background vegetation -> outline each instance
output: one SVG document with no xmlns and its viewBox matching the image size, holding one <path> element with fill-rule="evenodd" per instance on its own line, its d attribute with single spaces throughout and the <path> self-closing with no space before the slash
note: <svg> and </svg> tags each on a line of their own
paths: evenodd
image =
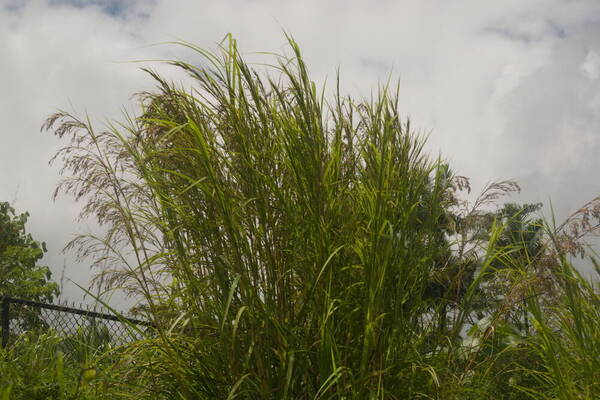
<svg viewBox="0 0 600 400">
<path fill-rule="evenodd" d="M 58 285 L 51 281 L 51 272 L 48 267 L 37 265 L 46 250 L 45 243 L 34 240 L 31 235 L 26 233 L 25 227 L 29 214 L 25 213 L 17 215 L 14 208 L 7 202 L 0 202 L 0 295 L 12 296 L 40 301 L 51 301 L 58 293 Z"/>
<path fill-rule="evenodd" d="M 368 101 L 342 96 L 338 83 L 331 97 L 311 81 L 297 44 L 290 38 L 291 56 L 275 56 L 275 65 L 259 72 L 244 61 L 230 37 L 216 55 L 182 42 L 203 59 L 197 65 L 172 61 L 193 79 L 192 88 L 182 88 L 147 70 L 157 83 L 156 91 L 139 94 L 140 114 L 97 132 L 88 120 L 60 112 L 50 117 L 44 126 L 70 142 L 57 155 L 66 177 L 56 191 L 69 193 L 84 203 L 82 217 L 94 217 L 107 229 L 103 236 L 79 236 L 70 245 L 106 267 L 95 282 L 100 288 L 121 288 L 144 300 L 137 309 L 157 326 L 145 339 L 119 347 L 88 346 L 84 357 L 72 357 L 62 338 L 32 337 L 1 353 L 4 398 L 32 398 L 30 382 L 39 381 L 37 398 L 260 399 L 479 399 L 491 396 L 506 399 L 592 399 L 600 397 L 600 301 L 597 281 L 584 279 L 570 263 L 574 255 L 591 258 L 583 239 L 597 230 L 600 210 L 597 198 L 585 205 L 560 226 L 544 222 L 537 214 L 541 205 L 499 204 L 503 196 L 520 190 L 514 181 L 492 182 L 477 196 L 471 195 L 468 179 L 455 175 L 447 163 L 424 154 L 424 141 L 398 113 L 397 92 L 385 85 Z M 35 378 L 22 379 L 26 365 L 38 365 Z"/>
</svg>

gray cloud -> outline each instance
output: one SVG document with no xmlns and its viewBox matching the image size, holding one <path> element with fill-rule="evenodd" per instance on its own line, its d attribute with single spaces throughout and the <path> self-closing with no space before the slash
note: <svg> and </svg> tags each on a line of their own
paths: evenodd
<svg viewBox="0 0 600 400">
<path fill-rule="evenodd" d="M 503 128 L 492 141 L 501 151 L 496 152 L 493 164 L 520 180 L 530 193 L 529 197 L 543 200 L 550 196 L 561 214 L 569 212 L 600 192 L 600 186 L 595 178 L 595 173 L 600 167 L 597 155 L 600 148 L 600 81 L 598 76 L 600 63 L 594 38 L 600 33 L 600 25 L 593 29 L 579 29 L 569 41 L 557 43 L 549 50 L 547 61 L 539 69 L 523 78 L 519 84 L 503 96 L 496 104 L 503 119 Z"/>
<path fill-rule="evenodd" d="M 152 88 L 153 83 L 132 60 L 192 57 L 184 48 L 151 45 L 180 38 L 212 49 L 230 31 L 238 38 L 240 47 L 253 60 L 264 60 L 256 51 L 286 51 L 283 28 L 292 33 L 301 46 L 315 79 L 321 82 L 333 78 L 339 65 L 344 90 L 364 97 L 391 73 L 401 81 L 401 105 L 403 114 L 430 136 L 429 148 L 434 154 L 440 151 L 460 174 L 472 176 L 476 186 L 496 177 L 516 177 L 524 186 L 523 201 L 544 201 L 551 197 L 561 216 L 600 192 L 596 179 L 600 96 L 600 48 L 596 42 L 600 29 L 600 3 L 594 0 L 573 2 L 558 0 L 510 0 L 494 3 L 475 1 L 448 2 L 432 0 L 402 2 L 316 1 L 230 1 L 160 0 L 154 1 L 0 0 L 0 117 L 4 123 L 0 136 L 0 199 L 16 199 L 17 208 L 32 211 L 31 228 L 35 236 L 50 243 L 46 261 L 58 273 L 65 262 L 67 275 L 84 285 L 91 276 L 86 264 L 75 264 L 72 254 L 60 255 L 58 251 L 73 234 L 89 228 L 75 222 L 78 205 L 63 197 L 53 204 L 49 197 L 59 177 L 55 167 L 49 168 L 46 162 L 60 145 L 51 135 L 38 133 L 42 121 L 58 107 L 84 114 L 87 110 L 97 123 L 120 117 L 121 106 L 132 107 L 130 97 L 136 91 Z M 176 81 L 183 78 L 169 68 L 156 67 Z M 73 287 L 67 293 L 72 297 L 77 296 Z"/>
</svg>

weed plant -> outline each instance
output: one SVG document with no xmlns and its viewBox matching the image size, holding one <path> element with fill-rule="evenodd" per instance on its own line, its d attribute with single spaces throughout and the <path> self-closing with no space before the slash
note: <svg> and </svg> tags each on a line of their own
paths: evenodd
<svg viewBox="0 0 600 400">
<path fill-rule="evenodd" d="M 45 334 L 33 333 L 22 334 L 19 338 L 6 349 L 0 349 L 0 399 L 5 400 L 11 399 L 20 400 L 45 400 L 94 399 L 103 398 L 99 395 L 107 393 L 105 389 L 107 381 L 106 373 L 110 371 L 110 363 L 105 359 L 106 355 L 98 353 L 98 348 L 89 348 L 90 337 L 85 337 L 82 333 L 65 337 L 61 337 L 51 332 Z"/>
</svg>

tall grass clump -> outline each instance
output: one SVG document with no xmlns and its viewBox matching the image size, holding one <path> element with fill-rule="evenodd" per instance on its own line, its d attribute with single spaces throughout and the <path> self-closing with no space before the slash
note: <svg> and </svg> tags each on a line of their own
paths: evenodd
<svg viewBox="0 0 600 400">
<path fill-rule="evenodd" d="M 503 299 L 501 312 L 495 314 L 496 323 L 487 325 L 492 328 L 491 339 L 483 347 L 489 347 L 496 342 L 494 352 L 485 363 L 497 373 L 504 370 L 509 377 L 506 398 L 551 399 L 600 399 L 600 272 L 593 247 L 586 243 L 586 238 L 597 234 L 600 227 L 600 197 L 597 197 L 572 214 L 558 227 L 541 219 L 529 219 L 523 215 L 532 211 L 531 205 L 522 206 L 520 214 L 514 214 L 508 219 L 502 239 L 502 255 L 494 260 L 499 270 L 506 271 L 508 286 L 502 295 Z M 582 268 L 595 267 L 596 274 L 586 277 L 574 265 L 575 256 L 590 262 Z"/>
<path fill-rule="evenodd" d="M 515 370 L 527 371 L 529 364 L 513 357 L 518 353 L 551 361 L 543 331 L 547 324 L 560 324 L 560 317 L 550 322 L 538 316 L 535 303 L 523 295 L 530 270 L 524 266 L 530 258 L 514 258 L 518 245 L 507 239 L 506 224 L 479 210 L 519 187 L 509 180 L 489 185 L 471 207 L 458 200 L 456 193 L 469 185 L 463 178 L 454 176 L 446 164 L 424 154 L 424 140 L 398 112 L 398 93 L 385 85 L 368 100 L 357 100 L 341 94 L 339 80 L 330 97 L 311 80 L 297 44 L 289 37 L 290 56 L 274 56 L 275 64 L 259 71 L 244 61 L 231 37 L 216 54 L 182 42 L 200 58 L 198 64 L 170 62 L 190 75 L 191 86 L 174 85 L 150 69 L 146 70 L 157 83 L 156 91 L 139 94 L 140 114 L 97 132 L 89 121 L 61 112 L 50 117 L 45 126 L 71 142 L 56 155 L 68 176 L 57 189 L 84 201 L 82 217 L 93 216 L 106 228 L 103 236 L 80 236 L 70 244 L 105 267 L 96 282 L 103 288 L 119 287 L 144 300 L 136 309 L 153 320 L 157 330 L 143 340 L 126 347 L 111 373 L 118 377 L 113 384 L 128 386 L 112 395 L 132 398 L 197 399 L 340 399 L 477 398 L 492 394 L 512 399 L 530 395 L 516 389 Z M 509 319 L 524 321 L 540 332 L 535 342 L 517 341 Z M 551 383 L 554 370 L 542 371 L 525 372 L 540 387 Z M 491 296 L 485 294 L 496 286 L 520 294 Z M 587 351 L 576 339 L 569 348 Z M 525 338 L 533 331 L 526 326 L 518 334 Z M 592 318 L 593 307 L 581 312 Z M 469 344 L 461 340 L 469 330 Z M 566 350 L 561 360 L 574 355 Z"/>
<path fill-rule="evenodd" d="M 431 277 L 449 251 L 441 224 L 450 201 L 451 178 L 447 168 L 423 154 L 423 140 L 399 117 L 396 94 L 384 87 L 371 100 L 357 102 L 337 92 L 329 102 L 311 81 L 297 45 L 291 40 L 292 58 L 277 57 L 276 76 L 261 74 L 244 62 L 232 40 L 218 55 L 187 45 L 203 58 L 200 66 L 173 61 L 193 78 L 193 89 L 183 90 L 148 70 L 158 83 L 158 92 L 141 94 L 142 116 L 100 133 L 89 124 L 61 112 L 50 118 L 48 127 L 60 121 L 56 133 L 60 136 L 71 135 L 71 145 L 59 153 L 71 175 L 60 188 L 86 199 L 84 214 L 94 214 L 109 230 L 98 243 L 89 237 L 78 238 L 86 252 L 108 248 L 115 251 L 104 255 L 126 267 L 104 278 L 143 293 L 148 310 L 161 328 L 159 338 L 131 351 L 154 348 L 147 356 L 161 362 L 147 364 L 144 375 L 164 377 L 149 389 L 166 397 L 207 398 L 322 398 L 412 396 L 426 392 L 431 382 L 439 380 L 431 366 L 444 344 L 430 341 L 438 327 L 433 316 L 437 303 L 427 292 Z M 124 254 L 123 242 L 133 253 Z"/>
<path fill-rule="evenodd" d="M 533 333 L 527 338 L 530 351 L 541 362 L 534 368 L 521 368 L 524 372 L 534 377 L 539 384 L 536 388 L 524 386 L 518 388 L 536 399 L 600 399 L 600 269 L 595 255 L 585 257 L 590 252 L 581 243 L 579 239 L 590 233 L 597 233 L 600 214 L 600 197 L 593 200 L 569 217 L 566 222 L 548 233 L 550 253 L 546 252 L 546 261 L 549 254 L 554 265 L 551 281 L 545 285 L 530 285 L 527 291 L 526 309 L 531 319 Z M 575 254 L 588 259 L 590 267 L 594 267 L 596 273 L 591 277 L 585 277 L 573 264 L 571 255 Z"/>
<path fill-rule="evenodd" d="M 530 393 L 541 399 L 596 399 L 600 397 L 600 291 L 596 282 L 585 279 L 567 260 L 563 259 L 557 276 L 560 289 L 558 298 L 553 301 L 544 301 L 538 296 L 531 295 L 527 308 L 531 314 L 536 334 L 529 338 L 532 351 L 543 361 L 538 371 L 525 371 L 536 377 L 540 384 L 540 391 L 534 391 L 526 387 L 522 387 L 523 391 Z"/>
</svg>

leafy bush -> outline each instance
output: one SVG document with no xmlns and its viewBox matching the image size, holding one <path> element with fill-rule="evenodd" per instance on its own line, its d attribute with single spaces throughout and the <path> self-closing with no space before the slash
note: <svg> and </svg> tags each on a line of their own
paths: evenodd
<svg viewBox="0 0 600 400">
<path fill-rule="evenodd" d="M 8 202 L 0 202 L 0 296 L 11 296 L 41 301 L 51 301 L 58 293 L 58 284 L 50 281 L 51 273 L 49 267 L 37 265 L 47 250 L 45 243 L 34 240 L 30 234 L 26 233 L 25 226 L 29 217 L 29 213 L 16 214 L 14 209 Z"/>
</svg>

